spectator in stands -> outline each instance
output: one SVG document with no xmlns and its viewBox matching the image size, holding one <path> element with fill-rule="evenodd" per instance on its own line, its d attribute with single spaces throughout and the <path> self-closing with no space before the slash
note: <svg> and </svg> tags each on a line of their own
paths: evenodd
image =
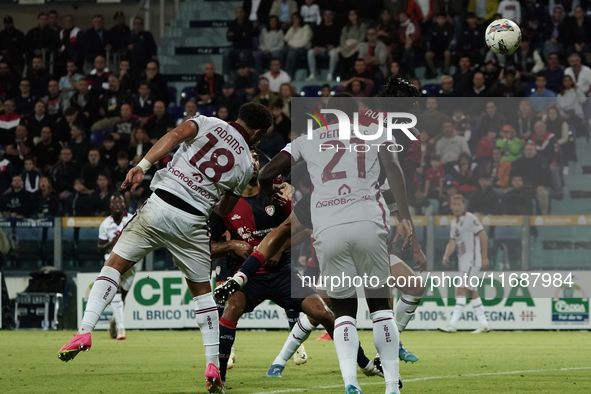
<svg viewBox="0 0 591 394">
<path fill-rule="evenodd" d="M 37 192 L 39 188 L 39 182 L 41 175 L 39 171 L 35 168 L 34 159 L 30 157 L 24 159 L 24 168 L 21 174 L 21 177 L 23 181 L 25 190 L 31 193 Z"/>
<path fill-rule="evenodd" d="M 3 60 L 0 63 L 0 97 L 4 99 L 8 98 L 12 98 L 18 95 L 18 87 L 20 80 L 20 78 L 12 72 L 9 63 Z"/>
<path fill-rule="evenodd" d="M 30 217 L 36 210 L 35 202 L 32 194 L 25 190 L 23 180 L 18 174 L 12 178 L 11 187 L 3 197 L 2 209 L 5 217 Z"/>
<path fill-rule="evenodd" d="M 543 53 L 546 58 L 552 53 L 556 53 L 560 55 L 565 54 L 565 43 L 568 38 L 567 31 L 567 21 L 563 5 L 559 4 L 554 6 L 551 18 L 543 22 L 542 30 L 544 33 L 543 40 L 544 38 Z"/>
<path fill-rule="evenodd" d="M 47 94 L 47 90 L 48 84 L 52 77 L 50 73 L 45 69 L 44 64 L 42 58 L 35 56 L 32 61 L 32 68 L 28 72 L 27 78 L 31 84 L 31 92 L 34 96 L 38 97 L 42 97 Z"/>
<path fill-rule="evenodd" d="M 82 47 L 84 39 L 84 34 L 81 29 L 75 26 L 74 16 L 68 15 L 64 17 L 64 28 L 59 31 L 59 46 L 58 55 L 62 63 L 72 62 L 76 65 L 83 65 Z"/>
<path fill-rule="evenodd" d="M 267 131 L 263 136 L 261 140 L 257 146 L 257 149 L 261 154 L 259 159 L 264 166 L 267 163 L 277 154 L 285 147 L 286 143 L 282 136 L 278 133 L 274 131 L 274 125 L 271 125 Z"/>
<path fill-rule="evenodd" d="M 215 103 L 220 107 L 222 106 L 228 108 L 228 115 L 229 119 L 237 119 L 240 107 L 244 102 L 244 98 L 238 96 L 235 90 L 233 85 L 229 83 L 225 83 L 222 90 L 222 94 Z"/>
<path fill-rule="evenodd" d="M 576 128 L 577 132 L 584 134 L 585 128 L 583 124 L 584 120 L 583 104 L 587 101 L 587 99 L 584 93 L 578 89 L 571 76 L 566 75 L 563 79 L 562 89 L 557 96 L 556 105 L 563 117 Z"/>
<path fill-rule="evenodd" d="M 25 157 L 27 157 L 32 151 L 34 147 L 33 138 L 29 138 L 27 128 L 23 125 L 18 125 L 15 131 L 15 136 L 14 141 L 6 146 L 6 157 L 14 164 L 15 170 L 17 173 L 21 171 L 23 167 Z"/>
<path fill-rule="evenodd" d="M 456 71 L 453 75 L 453 89 L 455 93 L 459 96 L 465 96 L 468 94 L 472 87 L 473 74 L 471 69 L 470 58 L 466 56 L 464 56 L 459 59 L 458 66 Z"/>
<path fill-rule="evenodd" d="M 430 163 L 430 167 L 425 170 L 425 181 L 424 185 L 426 194 L 431 198 L 439 199 L 443 193 L 443 187 L 445 179 L 445 170 L 440 155 L 434 154 L 430 156 L 429 165 Z"/>
<path fill-rule="evenodd" d="M 221 106 L 217 108 L 215 116 L 221 120 L 228 121 L 228 108 L 224 106 Z"/>
<path fill-rule="evenodd" d="M 58 45 L 54 32 L 49 29 L 46 12 L 43 12 L 37 15 L 37 26 L 28 31 L 25 38 L 26 43 L 26 47 L 28 51 L 27 55 L 28 59 L 33 59 L 36 57 L 46 56 L 42 61 L 49 61 L 49 54 L 56 50 Z"/>
<path fill-rule="evenodd" d="M 92 147 L 88 140 L 84 138 L 84 130 L 82 125 L 78 123 L 74 123 L 71 127 L 71 140 L 67 145 L 70 149 L 72 153 L 72 159 L 75 164 L 79 166 L 86 161 L 89 149 Z"/>
<path fill-rule="evenodd" d="M 497 58 L 492 51 L 488 53 L 494 55 L 494 57 L 486 58 L 484 66 L 481 67 L 480 70 L 483 74 L 485 81 L 485 86 L 490 93 L 490 89 L 493 84 L 498 81 L 501 72 L 504 66 L 498 64 Z"/>
<path fill-rule="evenodd" d="M 65 198 L 71 189 L 74 180 L 78 171 L 73 161 L 73 155 L 71 149 L 67 148 L 63 148 L 60 153 L 59 160 L 52 168 L 50 172 L 51 180 L 54 188 L 59 195 L 61 199 Z"/>
<path fill-rule="evenodd" d="M 127 46 L 129 42 L 131 33 L 130 27 L 125 24 L 126 19 L 124 13 L 121 11 L 117 11 L 113 17 L 115 24 L 109 31 L 109 35 L 112 41 L 112 49 L 114 53 L 125 54 L 128 50 Z"/>
<path fill-rule="evenodd" d="M 484 34 L 484 27 L 479 24 L 476 15 L 473 13 L 468 13 L 465 25 L 458 39 L 458 55 L 460 58 L 467 57 L 472 64 L 480 64 L 487 50 L 485 42 L 482 38 Z"/>
<path fill-rule="evenodd" d="M 585 16 L 585 12 L 582 6 L 580 4 L 574 8 L 574 18 L 571 19 L 566 28 L 566 34 L 568 38 L 566 40 L 568 54 L 576 53 L 583 58 L 587 64 L 591 63 L 591 54 L 589 46 L 589 43 L 591 39 L 591 20 Z"/>
<path fill-rule="evenodd" d="M 568 169 L 569 161 L 576 161 L 576 157 L 574 145 L 574 138 L 571 138 L 571 133 L 569 129 L 569 126 L 558 110 L 557 106 L 549 106 L 545 119 L 546 127 L 549 133 L 554 134 L 557 140 L 556 142 L 560 147 L 560 151 L 562 158 L 562 165 L 563 175 L 568 175 Z"/>
<path fill-rule="evenodd" d="M 300 13 L 302 17 L 304 23 L 312 26 L 316 25 L 320 25 L 322 20 L 320 13 L 320 9 L 318 5 L 319 4 L 315 4 L 315 0 L 305 0 L 305 4 L 302 5 L 300 9 Z"/>
<path fill-rule="evenodd" d="M 516 71 L 512 69 L 505 70 L 507 71 L 502 70 L 498 81 L 491 86 L 489 96 L 494 97 L 525 97 L 525 93 L 520 81 L 517 76 Z M 507 105 L 511 106 L 510 101 Z"/>
<path fill-rule="evenodd" d="M 61 147 L 58 141 L 53 138 L 53 135 L 50 127 L 47 126 L 42 128 L 40 135 L 40 140 L 34 147 L 32 153 L 36 160 L 36 165 L 42 172 L 47 173 L 50 171 L 51 167 L 57 163 Z"/>
<path fill-rule="evenodd" d="M 516 176 L 520 176 L 523 180 L 524 188 L 529 195 L 536 198 L 542 215 L 549 215 L 549 190 L 551 183 L 551 178 L 548 164 L 545 159 L 538 154 L 534 143 L 527 143 L 524 149 L 524 156 L 516 160 L 512 165 L 510 178 L 512 179 Z"/>
<path fill-rule="evenodd" d="M 53 217 L 61 215 L 61 206 L 60 202 L 55 193 L 48 177 L 42 176 L 39 181 L 39 190 L 37 194 L 38 200 L 37 208 L 38 206 L 37 215 L 39 217 Z"/>
<path fill-rule="evenodd" d="M 478 179 L 478 188 L 474 191 L 472 193 L 469 198 L 469 202 L 467 210 L 475 214 L 488 215 L 494 215 L 499 214 L 500 209 L 499 208 L 498 197 L 494 190 L 493 192 L 491 177 L 487 174 L 482 174 Z"/>
<path fill-rule="evenodd" d="M 291 82 L 291 78 L 288 73 L 281 69 L 281 62 L 277 59 L 273 59 L 270 63 L 270 71 L 264 74 L 264 77 L 268 80 L 269 84 L 269 88 L 271 92 L 278 93 L 281 85 L 285 83 Z"/>
<path fill-rule="evenodd" d="M 146 122 L 148 117 L 152 115 L 153 111 L 153 106 L 156 101 L 154 97 L 151 93 L 149 85 L 147 81 L 144 80 L 140 82 L 138 89 L 138 93 L 133 96 L 132 100 L 132 104 L 133 114 L 138 117 L 138 121 L 142 124 Z"/>
<path fill-rule="evenodd" d="M 109 89 L 101 96 L 99 109 L 99 113 L 103 118 L 92 125 L 91 129 L 94 130 L 111 128 L 116 121 L 120 113 L 121 105 L 130 103 L 130 99 L 128 94 L 120 89 L 119 80 L 115 75 L 109 75 Z"/>
<path fill-rule="evenodd" d="M 67 74 L 63 76 L 59 79 L 58 86 L 60 92 L 69 100 L 75 92 L 78 82 L 85 77 L 77 71 L 77 67 L 75 61 L 69 60 L 66 65 L 66 70 Z"/>
<path fill-rule="evenodd" d="M 157 61 L 149 61 L 145 67 L 145 71 L 140 79 L 140 80 L 144 80 L 148 83 L 151 93 L 156 99 L 164 102 L 167 107 L 170 101 L 167 83 L 166 79 L 163 75 L 159 73 L 159 67 Z"/>
<path fill-rule="evenodd" d="M 474 155 L 474 161 L 477 165 L 482 166 L 488 164 L 491 160 L 492 151 L 495 145 L 495 140 L 497 139 L 498 131 L 493 130 L 489 130 L 478 142 L 476 152 Z"/>
<path fill-rule="evenodd" d="M 120 151 L 117 155 L 117 165 L 114 169 L 113 174 L 113 182 L 116 190 L 119 190 L 123 181 L 125 180 L 126 176 L 130 169 L 129 158 L 128 152 L 124 151 Z M 126 198 L 130 196 L 129 190 L 126 190 L 123 194 L 127 196 Z"/>
<path fill-rule="evenodd" d="M 244 0 L 242 6 L 248 18 L 253 24 L 254 28 L 260 29 L 260 24 L 262 24 L 269 19 L 269 13 L 273 4 L 273 0 Z"/>
<path fill-rule="evenodd" d="M 124 59 L 120 61 L 118 68 L 118 73 L 115 73 L 119 79 L 120 83 L 120 88 L 130 94 L 135 89 L 137 82 L 137 74 L 132 74 L 129 60 Z M 142 79 L 140 76 L 140 80 Z"/>
<path fill-rule="evenodd" d="M 288 83 L 283 83 L 280 88 L 277 102 L 282 103 L 283 107 L 283 111 L 285 115 L 291 118 L 291 99 L 298 96 L 295 89 L 292 85 Z"/>
<path fill-rule="evenodd" d="M 272 107 L 271 106 L 271 111 L 274 118 L 274 132 L 278 134 L 282 137 L 285 144 L 289 143 L 290 141 L 289 135 L 291 130 L 291 121 L 289 117 L 284 114 L 283 109 L 283 105 L 280 101 L 276 101 Z"/>
<path fill-rule="evenodd" d="M 175 127 L 176 119 L 170 114 L 166 111 L 166 107 L 162 101 L 156 101 L 154 105 L 154 114 L 148 118 L 146 125 L 146 131 L 149 135 L 152 143 L 154 143 L 158 140 L 164 135 L 170 131 Z"/>
<path fill-rule="evenodd" d="M 60 144 L 65 145 L 71 138 L 71 127 L 73 123 L 78 121 L 86 130 L 88 125 L 84 122 L 86 118 L 82 115 L 80 115 L 78 109 L 75 107 L 71 106 L 64 111 L 64 116 L 58 121 L 53 129 L 54 131 L 55 138 Z"/>
<path fill-rule="evenodd" d="M 353 77 L 338 86 L 338 92 L 345 92 L 350 94 L 354 97 L 370 97 L 372 92 L 374 89 L 374 83 L 371 79 L 365 78 Z"/>
<path fill-rule="evenodd" d="M 151 60 L 157 60 L 157 49 L 156 44 L 152 35 L 149 31 L 144 30 L 144 22 L 142 18 L 136 17 L 133 22 L 133 28 L 129 37 L 129 43 L 127 47 L 127 55 L 130 62 L 131 71 L 135 74 L 139 74 L 145 69 L 148 74 L 147 65 Z M 148 75 L 147 79 L 150 81 L 151 79 Z M 152 90 L 155 91 L 155 90 L 152 86 Z M 159 96 L 155 93 L 157 97 Z"/>
<path fill-rule="evenodd" d="M 472 88 L 467 92 L 466 97 L 475 98 L 488 97 L 488 91 L 485 85 L 485 80 L 483 72 L 478 71 L 473 74 L 472 83 Z M 480 115 L 480 113 L 477 114 Z"/>
<path fill-rule="evenodd" d="M 521 155 L 522 144 L 521 140 L 516 135 L 514 128 L 511 125 L 507 124 L 502 127 L 500 134 L 501 134 L 501 138 L 497 139 L 495 145 L 497 148 L 501 149 L 502 153 L 501 160 L 508 162 L 512 162 L 518 159 Z"/>
<path fill-rule="evenodd" d="M 230 72 L 233 71 L 237 62 L 250 63 L 251 59 L 250 58 L 253 47 L 254 28 L 251 21 L 247 20 L 243 7 L 238 7 L 235 11 L 235 20 L 230 23 L 228 30 L 226 34 L 227 39 L 231 44 L 231 48 L 225 51 L 223 57 L 223 73 L 226 80 L 229 80 Z"/>
<path fill-rule="evenodd" d="M 394 48 L 397 44 L 398 39 L 397 34 L 396 25 L 393 17 L 391 12 L 387 9 L 383 9 L 380 14 L 379 18 L 373 26 L 376 29 L 378 38 L 381 42 L 382 41 L 387 47 L 390 54 Z"/>
<path fill-rule="evenodd" d="M 205 105 L 212 104 L 221 93 L 222 87 L 224 83 L 224 78 L 220 75 L 215 73 L 215 68 L 213 63 L 206 63 L 204 67 L 204 74 L 196 78 L 198 79 L 194 90 L 195 92 L 195 98 L 198 105 Z"/>
<path fill-rule="evenodd" d="M 513 21 L 519 25 L 522 19 L 521 16 L 521 9 L 520 4 L 518 0 L 502 0 L 499 4 L 497 11 L 497 13 L 501 15 L 502 18 L 508 19 Z"/>
<path fill-rule="evenodd" d="M 145 130 L 141 127 L 137 127 L 132 133 L 128 153 L 128 157 L 131 157 L 131 162 L 135 164 L 139 163 L 141 160 L 151 148 L 153 146 L 149 139 L 149 137 Z"/>
<path fill-rule="evenodd" d="M 105 174 L 99 174 L 96 181 L 96 185 L 91 195 L 93 200 L 93 204 L 95 209 L 94 216 L 107 216 L 110 212 L 110 201 L 113 190 L 110 186 L 109 179 Z"/>
<path fill-rule="evenodd" d="M 55 33 L 57 35 L 61 29 L 59 25 L 59 16 L 57 11 L 55 10 L 50 10 L 47 15 L 48 15 L 48 25 L 49 29 L 53 30 Z"/>
<path fill-rule="evenodd" d="M 31 93 L 31 82 L 27 79 L 22 79 L 19 85 L 20 94 L 14 98 L 15 112 L 21 116 L 22 118 L 26 118 L 32 114 L 33 112 L 36 100 L 35 96 Z"/>
<path fill-rule="evenodd" d="M 89 125 L 93 123 L 98 119 L 99 113 L 99 103 L 100 105 L 99 94 L 95 91 L 89 91 L 89 83 L 87 79 L 82 79 L 78 82 L 76 90 L 70 100 L 71 107 L 80 112 L 83 119 L 84 124 Z M 62 141 L 64 140 L 60 137 L 57 137 Z M 63 112 L 65 116 L 67 110 Z"/>
<path fill-rule="evenodd" d="M 444 14 L 438 14 L 435 19 L 435 23 L 430 30 L 427 36 L 426 43 L 426 47 L 425 60 L 427 64 L 427 70 L 425 74 L 426 78 L 431 79 L 437 77 L 435 62 L 442 62 L 442 73 L 448 75 L 451 63 L 451 53 L 450 48 L 453 37 L 453 26 L 448 23 L 447 22 Z M 409 7 L 415 1 L 411 0 Z"/>
<path fill-rule="evenodd" d="M 458 160 L 457 164 L 453 165 L 451 173 L 454 179 L 458 184 L 458 188 L 459 192 L 467 196 L 472 192 L 476 190 L 478 185 L 476 176 L 474 173 L 475 167 L 476 169 L 476 164 L 471 162 L 469 153 L 462 152 Z"/>
<path fill-rule="evenodd" d="M 251 71 L 249 65 L 245 63 L 239 64 L 237 74 L 234 79 L 233 85 L 237 95 L 245 101 L 250 101 L 255 94 L 257 90 L 258 82 L 258 77 L 255 72 Z"/>
<path fill-rule="evenodd" d="M 581 57 L 577 54 L 573 52 L 568 58 L 569 67 L 565 69 L 564 74 L 570 76 L 576 83 L 578 88 L 582 92 L 588 97 L 591 92 L 591 68 L 581 63 Z"/>
<path fill-rule="evenodd" d="M 332 81 L 333 79 L 338 60 L 338 49 L 341 31 L 334 21 L 334 12 L 331 10 L 324 10 L 322 16 L 322 23 L 314 29 L 312 41 L 312 48 L 308 50 L 307 54 L 308 66 L 311 73 L 305 81 L 312 81 L 316 79 L 319 74 L 317 70 L 316 61 L 317 57 L 330 60 L 328 70 L 327 81 Z"/>
<path fill-rule="evenodd" d="M 443 75 L 441 78 L 441 88 L 437 94 L 438 102 L 439 109 L 443 112 L 447 114 L 452 114 L 453 110 L 457 103 L 453 98 L 459 95 L 454 91 L 453 86 L 453 78 L 448 75 Z M 438 99 L 443 98 L 443 100 Z"/>
<path fill-rule="evenodd" d="M 138 117 L 132 113 L 132 107 L 128 104 L 122 104 L 120 108 L 120 115 L 114 124 L 112 128 L 111 135 L 113 136 L 114 140 L 118 142 L 124 150 L 128 146 L 130 138 L 132 131 L 136 126 L 138 122 Z"/>
<path fill-rule="evenodd" d="M 117 155 L 121 149 L 116 142 L 112 135 L 108 134 L 103 137 L 103 143 L 99 150 L 101 161 L 105 166 L 111 170 L 117 165 Z"/>
<path fill-rule="evenodd" d="M 531 104 L 529 100 L 525 99 L 520 101 L 518 109 L 517 116 L 513 124 L 514 128 L 516 131 L 516 136 L 524 141 L 528 141 L 533 132 L 533 127 L 536 120 L 535 113 Z"/>
<path fill-rule="evenodd" d="M 184 117 L 177 120 L 176 125 L 177 126 L 195 116 L 196 116 L 197 110 L 197 106 L 194 101 L 188 100 L 185 104 L 185 115 Z"/>
<path fill-rule="evenodd" d="M 555 93 L 559 93 L 562 80 L 564 75 L 564 71 L 562 67 L 559 62 L 559 58 L 558 54 L 554 53 L 548 56 L 547 61 L 547 67 L 538 74 L 544 75 L 547 82 L 546 87 L 550 90 Z"/>
<path fill-rule="evenodd" d="M 532 195 L 523 188 L 524 182 L 521 176 L 516 175 L 511 178 L 511 189 L 502 197 L 502 213 L 506 215 L 529 215 L 534 214 L 532 207 Z"/>
<path fill-rule="evenodd" d="M 525 35 L 522 39 L 519 49 L 511 55 L 506 55 L 507 62 L 515 67 L 515 69 L 519 74 L 521 81 L 525 83 L 534 81 L 537 74 L 542 71 L 544 67 L 544 63 L 538 50 L 534 46 L 530 45 L 530 39 L 529 35 Z"/>
<path fill-rule="evenodd" d="M 452 125 L 454 130 L 457 135 L 461 137 L 469 143 L 471 136 L 471 126 L 470 117 L 464 114 L 464 112 L 461 106 L 455 107 L 455 109 L 451 118 Z"/>
<path fill-rule="evenodd" d="M 386 63 L 388 54 L 386 46 L 382 41 L 378 40 L 377 30 L 374 28 L 369 28 L 367 31 L 367 42 L 361 42 L 358 46 L 359 57 L 364 59 L 373 82 L 378 85 L 386 83 L 385 77 L 387 74 L 387 68 Z"/>
<path fill-rule="evenodd" d="M 488 21 L 493 19 L 498 9 L 498 0 L 469 0 L 467 9 L 469 13 L 474 13 L 477 18 L 478 18 L 480 23 L 484 23 Z"/>
<path fill-rule="evenodd" d="M 464 153 L 470 155 L 470 150 L 465 139 L 457 135 L 454 131 L 451 120 L 445 120 L 442 125 L 443 127 L 443 136 L 436 141 L 435 148 L 436 153 L 444 163 L 451 163 L 457 161 L 461 154 Z"/>
<path fill-rule="evenodd" d="M 68 216 L 93 216 L 95 211 L 94 204 L 94 200 L 91 195 L 92 191 L 87 188 L 82 178 L 78 178 L 74 180 L 73 188 L 73 192 L 67 195 L 63 204 L 63 209 L 67 217 Z"/>
<path fill-rule="evenodd" d="M 258 51 L 254 53 L 255 68 L 258 74 L 261 75 L 272 59 L 280 59 L 283 63 L 284 59 L 284 47 L 285 49 L 284 33 L 278 20 L 277 16 L 270 16 L 266 25 L 262 29 L 259 36 L 259 46 Z"/>
<path fill-rule="evenodd" d="M 358 56 L 358 45 L 367 37 L 367 27 L 359 18 L 358 10 L 350 10 L 348 14 L 348 20 L 346 25 L 342 29 L 340 39 L 339 65 L 341 70 L 340 75 L 348 75 L 353 67 L 355 60 Z"/>
<path fill-rule="evenodd" d="M 92 21 L 93 27 L 84 32 L 83 49 L 84 66 L 83 70 L 87 74 L 92 70 L 93 65 L 96 67 L 95 59 L 99 56 L 105 56 L 105 51 L 109 51 L 112 50 L 112 40 L 108 31 L 104 30 L 104 17 L 101 15 L 95 15 Z"/>
<path fill-rule="evenodd" d="M 55 125 L 55 121 L 51 117 L 47 115 L 47 107 L 43 101 L 38 101 L 35 105 L 34 114 L 28 118 L 25 122 L 31 138 L 39 137 L 42 128 L 47 126 L 51 128 Z"/>
<path fill-rule="evenodd" d="M 493 187 L 498 194 L 503 194 L 505 190 L 507 190 L 509 186 L 509 177 L 511 169 L 511 162 L 506 161 L 502 159 L 503 152 L 501 148 L 495 147 L 492 152 L 492 161 L 487 164 L 485 173 L 491 177 Z"/>
<path fill-rule="evenodd" d="M 6 152 L 3 146 L 0 145 L 0 196 L 9 188 L 15 171 L 13 164 L 4 156 Z"/>
<path fill-rule="evenodd" d="M 5 146 L 13 142 L 14 138 L 14 132 L 16 128 L 21 122 L 21 117 L 15 113 L 15 105 L 13 100 L 7 100 L 4 104 L 4 114 L 0 115 L 0 144 Z M 1 195 L 1 189 L 0 192 Z"/>
<path fill-rule="evenodd" d="M 94 69 L 91 70 L 87 77 L 89 82 L 89 89 L 95 91 L 99 94 L 101 94 L 108 89 L 108 79 L 110 74 L 108 68 L 106 68 L 106 61 L 104 56 L 98 55 L 94 60 Z"/>
<path fill-rule="evenodd" d="M 505 116 L 498 111 L 496 103 L 493 101 L 487 101 L 485 108 L 485 114 L 481 117 L 478 128 L 478 133 L 475 137 L 478 140 L 486 135 L 489 131 L 493 131 L 497 132 L 501 130 L 505 124 L 507 124 Z M 474 136 L 473 136 L 471 141 L 474 141 Z"/>
<path fill-rule="evenodd" d="M 285 63 L 286 72 L 294 79 L 298 61 L 306 57 L 307 52 L 311 45 L 313 33 L 309 25 L 304 25 L 300 13 L 293 13 L 291 20 L 291 26 L 287 31 L 285 35 L 286 48 Z"/>
<path fill-rule="evenodd" d="M 298 12 L 298 7 L 296 1 L 292 0 L 275 0 L 273 3 L 269 12 L 269 16 L 276 16 L 279 20 L 282 25 L 283 30 L 287 30 L 289 26 L 291 18 L 293 14 Z"/>
<path fill-rule="evenodd" d="M 52 80 L 48 82 L 47 95 L 41 98 L 41 100 L 46 105 L 47 109 L 47 114 L 55 121 L 62 116 L 62 110 L 60 98 L 60 92 L 58 82 L 57 80 Z"/>
<path fill-rule="evenodd" d="M 431 0 L 427 2 L 418 0 L 410 0 L 407 7 L 406 12 L 411 19 L 418 24 L 423 25 L 427 23 L 434 15 L 434 1 Z"/>
<path fill-rule="evenodd" d="M 363 58 L 359 58 L 355 60 L 355 62 L 354 67 L 346 79 L 356 78 L 367 79 L 371 79 L 371 75 Z"/>
<path fill-rule="evenodd" d="M 259 78 L 258 89 L 259 93 L 253 98 L 253 102 L 262 104 L 269 108 L 272 108 L 274 103 L 277 99 L 277 94 L 270 90 L 269 84 L 270 86 L 269 80 L 265 77 Z"/>
<path fill-rule="evenodd" d="M 25 57 L 26 43 L 25 36 L 23 32 L 15 28 L 12 16 L 6 15 L 3 20 L 4 28 L 0 33 L 0 53 L 2 56 L 4 61 L 11 65 L 15 74 L 18 78 L 22 77 L 25 64 Z"/>
<path fill-rule="evenodd" d="M 96 182 L 100 173 L 107 176 L 107 179 L 110 175 L 110 172 L 106 165 L 101 162 L 100 152 L 98 148 L 93 148 L 88 151 L 88 162 L 82 165 L 80 172 L 80 178 L 84 179 L 84 184 L 88 185 L 88 189 L 92 190 L 96 188 Z"/>
<path fill-rule="evenodd" d="M 434 98 L 427 98 L 426 103 L 426 110 L 419 116 L 418 123 L 420 125 L 421 129 L 427 132 L 429 136 L 429 144 L 434 145 L 437 139 L 441 137 L 444 122 L 448 120 L 447 115 L 438 110 L 438 101 Z"/>
<path fill-rule="evenodd" d="M 546 89 L 546 79 L 544 75 L 540 74 L 536 77 L 536 91 L 529 93 L 529 100 L 534 110 L 538 117 L 544 114 L 549 104 L 555 103 L 556 99 L 556 94 L 550 90 Z"/>
</svg>

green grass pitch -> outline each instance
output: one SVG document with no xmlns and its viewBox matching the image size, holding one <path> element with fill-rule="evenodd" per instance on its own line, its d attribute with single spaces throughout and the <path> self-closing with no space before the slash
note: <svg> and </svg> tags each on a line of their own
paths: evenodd
<svg viewBox="0 0 591 394">
<path fill-rule="evenodd" d="M 72 332 L 0 331 L 0 393 L 44 394 L 59 393 L 205 393 L 203 380 L 204 358 L 199 331 L 128 331 L 128 340 L 112 341 L 104 331 L 95 332 L 92 350 L 65 364 L 57 359 L 57 350 L 72 337 Z M 479 335 L 463 332 L 455 334 L 410 331 L 403 333 L 402 339 L 407 348 L 419 356 L 421 360 L 413 365 L 401 363 L 401 374 L 405 384 L 402 393 L 580 393 L 591 394 L 591 332 L 495 332 Z M 227 394 L 278 393 L 344 393 L 333 342 L 314 342 L 321 332 L 314 332 L 305 345 L 309 358 L 307 365 L 297 366 L 290 360 L 281 379 L 267 379 L 264 374 L 287 337 L 287 331 L 261 332 L 238 331 L 235 347 L 238 360 L 233 370 L 228 371 Z M 385 393 L 381 378 L 367 378 L 359 371 L 364 394 Z M 375 351 L 370 331 L 360 332 L 360 339 L 369 357 L 373 357 Z"/>
</svg>

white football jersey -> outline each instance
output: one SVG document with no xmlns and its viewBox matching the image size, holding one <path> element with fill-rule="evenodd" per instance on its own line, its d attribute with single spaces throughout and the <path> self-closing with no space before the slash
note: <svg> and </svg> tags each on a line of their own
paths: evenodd
<svg viewBox="0 0 591 394">
<path fill-rule="evenodd" d="M 233 122 L 226 122 L 217 118 L 198 115 L 188 120 L 195 122 L 199 129 L 195 139 L 183 142 L 167 166 L 156 173 L 151 184 L 151 190 L 162 189 L 168 191 L 193 206 L 208 217 L 213 207 L 225 192 L 229 191 L 240 197 L 252 176 L 254 168 L 249 147 L 247 143 L 249 136 L 240 125 Z"/>
<path fill-rule="evenodd" d="M 458 256 L 459 263 L 468 263 L 477 266 L 482 266 L 482 258 L 480 240 L 477 234 L 484 230 L 484 229 L 478 218 L 473 214 L 469 212 L 465 212 L 459 219 L 455 218 L 451 221 L 450 238 L 456 241 L 456 249 Z"/>
<path fill-rule="evenodd" d="M 107 217 L 101 224 L 99 228 L 99 240 L 107 241 L 111 241 L 116 238 L 120 235 L 123 229 L 133 216 L 128 213 L 125 213 L 122 218 L 121 222 L 118 224 L 115 222 L 112 216 Z M 106 262 L 110 256 L 110 252 L 103 255 Z"/>
<path fill-rule="evenodd" d="M 311 216 L 315 238 L 323 230 L 329 227 L 341 224 L 363 221 L 371 221 L 381 226 L 387 227 L 387 219 L 386 206 L 378 186 L 380 171 L 380 164 L 378 158 L 378 149 L 385 149 L 386 135 L 385 131 L 379 139 L 371 141 L 365 141 L 359 138 L 351 131 L 353 138 L 349 141 L 338 139 L 338 123 L 313 131 L 313 139 L 308 139 L 306 133 L 292 141 L 291 145 L 284 148 L 283 152 L 290 154 L 295 161 L 304 160 L 307 164 L 313 187 L 311 198 Z M 368 135 L 376 135 L 377 127 L 375 122 L 361 118 L 359 124 L 359 132 Z"/>
</svg>

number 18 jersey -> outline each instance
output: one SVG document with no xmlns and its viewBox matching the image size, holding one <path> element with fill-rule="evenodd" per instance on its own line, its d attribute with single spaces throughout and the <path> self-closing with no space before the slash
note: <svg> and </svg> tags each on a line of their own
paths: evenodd
<svg viewBox="0 0 591 394">
<path fill-rule="evenodd" d="M 195 123 L 199 127 L 196 137 L 181 144 L 166 168 L 157 171 L 151 184 L 151 190 L 163 189 L 177 196 L 209 217 L 213 207 L 225 192 L 229 191 L 236 195 L 240 196 L 250 180 L 254 171 L 253 163 L 248 144 L 249 136 L 241 126 L 234 122 L 226 122 L 216 118 L 198 115 L 188 120 Z"/>
</svg>

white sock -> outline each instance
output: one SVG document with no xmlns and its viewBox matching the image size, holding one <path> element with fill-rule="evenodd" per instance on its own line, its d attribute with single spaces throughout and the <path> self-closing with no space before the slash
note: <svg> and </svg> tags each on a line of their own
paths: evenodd
<svg viewBox="0 0 591 394">
<path fill-rule="evenodd" d="M 420 302 L 421 297 L 416 297 L 404 294 L 402 294 L 395 306 L 395 315 L 396 323 L 399 333 L 404 331 L 409 322 L 412 318 Z"/>
<path fill-rule="evenodd" d="M 243 272 L 239 271 L 237 271 L 233 278 L 240 286 L 241 288 L 245 285 L 248 280 L 248 278 Z"/>
<path fill-rule="evenodd" d="M 113 317 L 115 321 L 118 330 L 124 329 L 124 305 L 121 294 L 117 293 L 113 299 L 111 303 L 111 307 L 113 311 Z"/>
<path fill-rule="evenodd" d="M 118 270 L 108 266 L 104 266 L 94 283 L 89 295 L 89 297 L 78 334 L 92 332 L 105 308 L 113 299 L 116 294 L 118 286 L 120 282 L 120 274 Z"/>
<path fill-rule="evenodd" d="M 195 302 L 197 323 L 200 329 L 205 350 L 206 364 L 212 363 L 219 368 L 219 318 L 217 306 L 211 292 L 210 293 L 192 298 Z"/>
<path fill-rule="evenodd" d="M 459 320 L 461 316 L 466 305 L 466 297 L 464 296 L 457 296 L 456 299 L 456 305 L 452 313 L 452 316 L 450 322 L 450 326 L 456 328 Z"/>
<path fill-rule="evenodd" d="M 391 310 L 381 310 L 375 312 L 370 315 L 373 323 L 373 330 L 374 344 L 380 356 L 383 369 L 387 393 L 399 393 L 398 385 L 399 375 L 399 364 L 398 353 L 399 333 L 394 318 L 394 312 Z"/>
<path fill-rule="evenodd" d="M 345 386 L 352 385 L 360 389 L 357 377 L 357 357 L 359 346 L 359 342 L 355 318 L 348 316 L 343 316 L 336 319 L 334 329 L 333 338 Z"/>
<path fill-rule="evenodd" d="M 484 327 L 488 327 L 488 322 L 485 313 L 483 305 L 480 297 L 473 299 L 470 302 L 477 317 L 479 324 Z"/>
<path fill-rule="evenodd" d="M 306 315 L 305 315 L 297 321 L 283 347 L 279 354 L 274 361 L 273 364 L 278 364 L 284 366 L 297 350 L 302 343 L 308 338 L 310 334 L 317 326 L 312 325 Z"/>
</svg>

